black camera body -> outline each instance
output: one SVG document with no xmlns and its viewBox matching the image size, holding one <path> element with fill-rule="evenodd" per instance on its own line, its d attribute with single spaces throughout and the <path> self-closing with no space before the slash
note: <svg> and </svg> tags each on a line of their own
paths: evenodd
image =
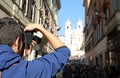
<svg viewBox="0 0 120 78">
<path fill-rule="evenodd" d="M 31 44 L 32 40 L 36 41 L 38 45 L 39 43 L 40 45 L 41 40 L 42 39 L 37 36 L 33 35 L 34 31 L 25 31 L 24 36 L 24 42 L 23 46 L 24 44 L 24 48 L 28 48 Z"/>
</svg>

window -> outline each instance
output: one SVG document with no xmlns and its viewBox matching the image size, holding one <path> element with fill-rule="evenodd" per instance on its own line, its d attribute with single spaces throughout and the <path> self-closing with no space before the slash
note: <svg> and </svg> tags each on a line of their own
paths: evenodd
<svg viewBox="0 0 120 78">
<path fill-rule="evenodd" d="M 24 14 L 26 12 L 26 8 L 27 0 L 21 0 L 20 7 L 22 10 Z"/>
<path fill-rule="evenodd" d="M 67 26 L 67 29 L 69 29 L 69 26 Z"/>
<path fill-rule="evenodd" d="M 78 27 L 80 30 L 80 25 Z"/>
<path fill-rule="evenodd" d="M 105 13 L 105 23 L 106 23 L 109 17 L 109 13 L 108 8 L 106 8 Z"/>
<path fill-rule="evenodd" d="M 105 3 L 104 4 L 104 11 L 103 9 L 104 13 L 104 17 L 105 25 L 108 20 L 109 18 L 109 11 L 108 7 L 109 5 Z"/>
<path fill-rule="evenodd" d="M 98 7 L 100 10 L 100 0 L 98 0 Z"/>
<path fill-rule="evenodd" d="M 20 7 L 25 16 L 31 21 L 33 22 L 35 19 L 34 20 L 35 16 L 35 8 L 36 8 L 34 0 L 20 0 Z"/>
<path fill-rule="evenodd" d="M 42 9 L 43 4 L 43 0 L 40 0 L 40 5 Z"/>
<path fill-rule="evenodd" d="M 28 3 L 28 8 L 26 9 L 28 9 L 26 17 L 31 20 L 32 20 L 32 13 L 34 13 L 35 2 L 33 0 L 29 0 Z"/>
<path fill-rule="evenodd" d="M 33 5 L 33 6 L 32 10 L 33 8 L 32 15 L 32 22 L 35 22 L 35 18 L 36 10 L 36 5 Z"/>
<path fill-rule="evenodd" d="M 100 34 L 100 39 L 102 36 L 102 22 L 100 20 L 99 24 L 99 28 Z"/>
<path fill-rule="evenodd" d="M 112 0 L 112 12 L 114 13 L 116 9 L 116 2 L 115 4 L 116 0 Z"/>
<path fill-rule="evenodd" d="M 116 2 L 117 11 L 118 10 L 120 10 L 120 3 L 119 5 L 120 1 L 120 0 L 115 0 Z"/>
</svg>

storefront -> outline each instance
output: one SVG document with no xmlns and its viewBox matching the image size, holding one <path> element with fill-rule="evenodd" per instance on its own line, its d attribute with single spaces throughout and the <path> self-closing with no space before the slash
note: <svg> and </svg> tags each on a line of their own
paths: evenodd
<svg viewBox="0 0 120 78">
<path fill-rule="evenodd" d="M 117 67 L 119 64 L 120 66 L 120 60 L 119 62 L 120 58 L 120 32 L 116 30 L 118 28 L 114 29 L 109 35 L 108 33 L 108 52 L 107 53 L 108 57 L 108 61 L 109 65 L 113 65 Z"/>
</svg>

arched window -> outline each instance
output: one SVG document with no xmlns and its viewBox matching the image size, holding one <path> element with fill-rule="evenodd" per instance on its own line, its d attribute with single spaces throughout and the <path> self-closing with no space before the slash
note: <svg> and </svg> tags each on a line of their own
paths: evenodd
<svg viewBox="0 0 120 78">
<path fill-rule="evenodd" d="M 69 29 L 69 26 L 67 26 L 67 29 Z"/>
</svg>

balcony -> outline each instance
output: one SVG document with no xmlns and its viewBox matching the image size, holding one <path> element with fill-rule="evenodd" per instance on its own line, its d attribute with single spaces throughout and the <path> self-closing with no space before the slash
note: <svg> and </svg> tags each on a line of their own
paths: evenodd
<svg viewBox="0 0 120 78">
<path fill-rule="evenodd" d="M 119 35 L 114 38 L 108 41 L 108 50 L 115 50 L 120 49 L 117 47 L 120 47 L 120 35 Z"/>
</svg>

